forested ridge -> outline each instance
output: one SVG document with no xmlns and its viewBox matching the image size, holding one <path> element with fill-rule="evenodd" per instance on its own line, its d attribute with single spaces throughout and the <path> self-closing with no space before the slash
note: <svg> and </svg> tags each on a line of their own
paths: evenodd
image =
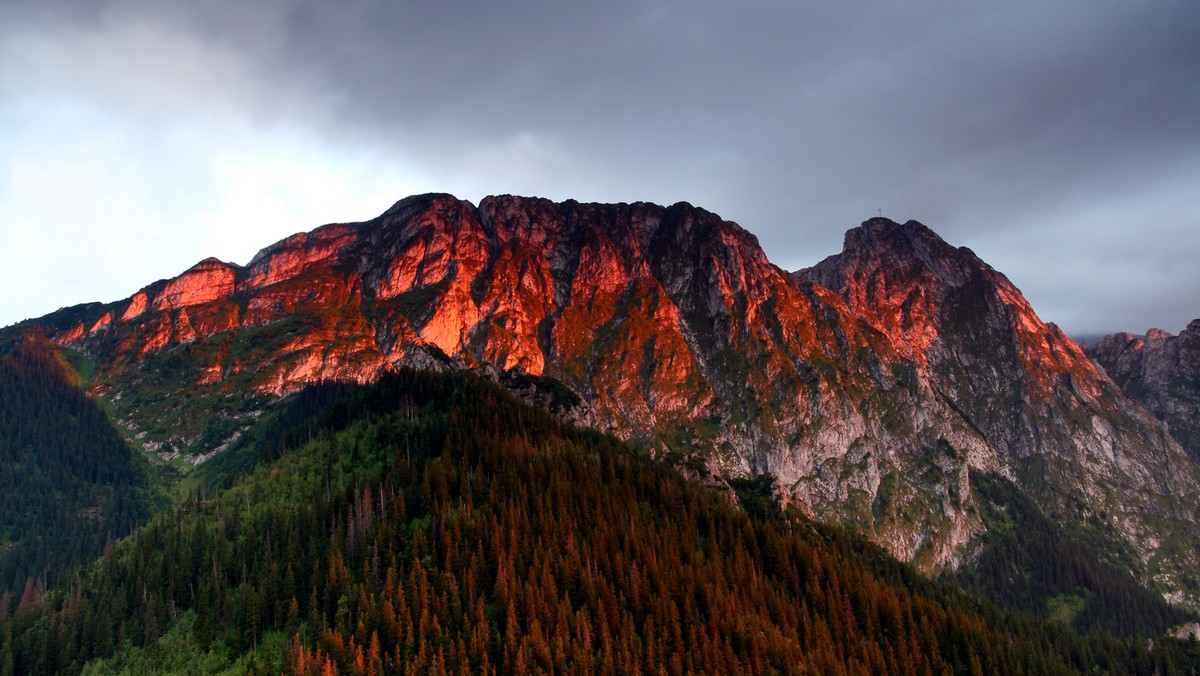
<svg viewBox="0 0 1200 676">
<path fill-rule="evenodd" d="M 0 487 L 0 592 L 3 596 L 0 612 L 12 599 L 39 593 L 43 586 L 57 582 L 59 574 L 73 561 L 86 562 L 99 555 L 107 540 L 126 535 L 148 516 L 146 461 L 128 449 L 99 406 L 78 387 L 78 377 L 53 344 L 33 333 L 18 341 L 0 348 Z"/>
<path fill-rule="evenodd" d="M 762 507 L 753 518 L 723 495 L 686 482 L 670 469 L 603 435 L 566 429 L 489 383 L 467 376 L 401 372 L 368 387 L 328 385 L 300 395 L 263 425 L 257 454 L 243 448 L 243 458 L 271 458 L 217 497 L 200 490 L 113 547 L 63 585 L 0 611 L 0 668 L 5 673 L 436 673 L 1065 673 L 1192 673 L 1200 663 L 1196 643 L 1119 637 L 1096 631 L 1083 637 L 1062 624 L 1004 612 L 947 584 L 926 580 L 859 537 Z"/>
</svg>

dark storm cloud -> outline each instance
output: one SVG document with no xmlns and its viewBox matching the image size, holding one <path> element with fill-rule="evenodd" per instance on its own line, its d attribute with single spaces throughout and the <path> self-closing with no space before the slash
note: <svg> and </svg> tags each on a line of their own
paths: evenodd
<svg viewBox="0 0 1200 676">
<path fill-rule="evenodd" d="M 182 30 L 241 55 L 259 90 L 244 113 L 271 124 L 292 125 L 336 144 L 367 148 L 415 163 L 466 199 L 504 191 L 601 201 L 691 201 L 739 222 L 759 236 L 772 259 L 786 268 L 806 266 L 839 249 L 843 230 L 876 213 L 926 222 L 952 243 L 969 245 L 1026 290 L 1043 316 L 1073 331 L 1140 330 L 1153 323 L 1175 331 L 1200 312 L 1193 294 L 1200 243 L 1200 209 L 1181 177 L 1200 177 L 1200 6 L 1196 2 L 828 3 L 611 2 L 607 3 L 387 2 L 127 3 L 39 3 L 22 9 L 46 30 L 64 23 L 143 21 Z M 1110 271 L 1144 265 L 1153 272 L 1115 280 Z"/>
</svg>

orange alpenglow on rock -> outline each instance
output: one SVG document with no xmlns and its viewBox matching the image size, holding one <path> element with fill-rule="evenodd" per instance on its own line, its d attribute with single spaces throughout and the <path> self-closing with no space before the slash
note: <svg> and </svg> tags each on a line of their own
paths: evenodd
<svg viewBox="0 0 1200 676">
<path fill-rule="evenodd" d="M 173 310 L 195 305 L 200 305 L 224 298 L 233 292 L 236 274 L 235 268 L 214 258 L 209 258 L 199 263 L 178 277 L 170 281 L 156 297 L 152 306 L 153 311 Z"/>
</svg>

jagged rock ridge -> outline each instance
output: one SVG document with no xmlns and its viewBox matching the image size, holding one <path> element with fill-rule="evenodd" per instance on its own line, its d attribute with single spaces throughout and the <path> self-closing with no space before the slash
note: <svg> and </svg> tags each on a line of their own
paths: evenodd
<svg viewBox="0 0 1200 676">
<path fill-rule="evenodd" d="M 1052 513 L 1076 522 L 1091 519 L 1111 529 L 1169 589 L 1180 589 L 1177 572 L 1197 562 L 1196 515 L 1178 511 L 1179 500 L 1200 494 L 1200 471 L 1146 412 L 1125 397 L 1056 327 L 1042 323 L 1013 285 L 967 250 L 952 248 L 922 225 L 874 219 L 847 233 L 845 252 L 794 276 L 771 264 L 750 232 L 692 205 L 560 203 L 508 196 L 486 198 L 476 207 L 445 194 L 405 198 L 372 222 L 327 225 L 265 248 L 245 268 L 209 259 L 174 279 L 153 284 L 124 302 L 71 308 L 42 320 L 53 339 L 96 360 L 98 392 L 153 442 L 206 454 L 224 440 L 207 419 L 189 424 L 187 401 L 209 401 L 247 390 L 274 397 L 322 377 L 365 381 L 394 366 L 489 369 L 550 377 L 566 384 L 583 404 L 581 419 L 627 437 L 647 439 L 658 452 L 703 463 L 717 475 L 775 474 L 785 497 L 824 517 L 851 523 L 903 557 L 929 569 L 955 565 L 968 555 L 984 527 L 973 502 L 969 471 L 1002 472 L 1033 493 Z M 174 423 L 156 440 L 146 421 L 156 417 Z M 228 419 L 254 412 L 230 409 Z"/>
</svg>

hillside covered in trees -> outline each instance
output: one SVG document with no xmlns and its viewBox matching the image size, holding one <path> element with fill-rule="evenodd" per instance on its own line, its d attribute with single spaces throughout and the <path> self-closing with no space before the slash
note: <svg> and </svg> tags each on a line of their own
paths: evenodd
<svg viewBox="0 0 1200 676">
<path fill-rule="evenodd" d="M 707 490 L 607 436 L 567 429 L 493 385 L 470 376 L 401 372 L 370 386 L 324 385 L 301 392 L 260 423 L 234 455 L 245 474 L 224 491 L 205 485 L 51 589 L 0 606 L 1 673 L 447 673 L 988 673 L 1189 673 L 1200 666 L 1197 644 L 1094 632 L 1082 636 L 1065 625 L 998 610 L 949 584 L 926 580 L 863 539 L 772 507 L 769 479 L 738 484 L 743 510 L 727 494 Z"/>
<path fill-rule="evenodd" d="M 59 573 L 73 562 L 85 562 L 97 557 L 108 540 L 126 535 L 149 515 L 146 462 L 128 448 L 99 405 L 80 390 L 76 371 L 63 360 L 57 347 L 33 333 L 16 343 L 0 347 L 0 563 L 0 613 L 12 598 L 38 593 L 45 585 L 57 582 Z"/>
</svg>

